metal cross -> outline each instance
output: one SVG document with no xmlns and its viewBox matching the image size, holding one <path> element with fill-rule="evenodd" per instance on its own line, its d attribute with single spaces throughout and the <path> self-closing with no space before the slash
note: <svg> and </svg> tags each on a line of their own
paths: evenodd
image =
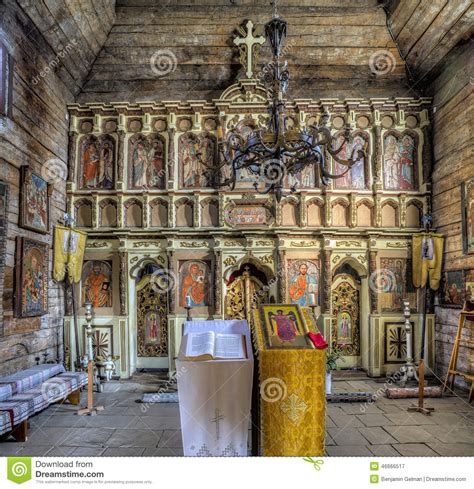
<svg viewBox="0 0 474 489">
<path fill-rule="evenodd" d="M 216 440 L 217 442 L 220 438 L 220 427 L 219 423 L 224 419 L 224 416 L 220 414 L 220 412 L 218 408 L 216 408 L 215 411 L 215 417 L 211 419 L 211 422 L 216 423 Z"/>
<path fill-rule="evenodd" d="M 254 27 L 253 22 L 249 20 L 246 24 L 247 31 L 245 31 L 243 27 L 239 28 L 239 32 L 246 37 L 238 37 L 234 38 L 234 44 L 240 48 L 242 53 L 242 49 L 244 49 L 244 55 L 246 58 L 246 77 L 250 80 L 253 76 L 254 55 L 253 50 L 254 45 L 258 44 L 262 45 L 266 40 L 264 36 L 260 36 L 254 37 L 253 33 Z M 244 59 L 241 55 L 241 61 L 243 65 Z"/>
</svg>

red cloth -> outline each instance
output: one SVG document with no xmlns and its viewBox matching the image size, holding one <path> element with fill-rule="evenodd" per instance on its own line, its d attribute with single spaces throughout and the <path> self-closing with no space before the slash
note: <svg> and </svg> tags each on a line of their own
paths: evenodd
<svg viewBox="0 0 474 489">
<path fill-rule="evenodd" d="M 323 336 L 319 333 L 308 332 L 307 334 L 310 339 L 313 343 L 317 349 L 324 349 L 328 347 L 328 343 L 325 340 Z"/>
</svg>

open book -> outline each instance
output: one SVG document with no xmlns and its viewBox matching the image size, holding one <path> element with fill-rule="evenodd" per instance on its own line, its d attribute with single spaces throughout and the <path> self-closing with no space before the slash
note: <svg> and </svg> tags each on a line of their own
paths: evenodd
<svg viewBox="0 0 474 489">
<path fill-rule="evenodd" d="M 220 333 L 216 333 L 212 331 L 204 332 L 189 333 L 186 337 L 185 359 L 196 361 L 201 360 L 224 359 L 243 359 L 247 358 L 245 340 L 245 336 L 240 334 Z"/>
</svg>

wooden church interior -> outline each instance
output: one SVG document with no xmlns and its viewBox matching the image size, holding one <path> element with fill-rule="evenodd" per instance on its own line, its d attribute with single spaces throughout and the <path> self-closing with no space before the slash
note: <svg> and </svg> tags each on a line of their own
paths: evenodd
<svg viewBox="0 0 474 489">
<path fill-rule="evenodd" d="M 404 300 L 408 300 L 415 362 L 419 362 L 423 323 L 426 375 L 433 385 L 445 380 L 464 302 L 474 298 L 474 208 L 472 3 L 468 0 L 279 0 L 278 12 L 289 24 L 284 54 L 290 73 L 285 126 L 298 132 L 328 118 L 327 127 L 348 160 L 357 148 L 365 152 L 342 177 L 321 183 L 321 168 L 307 165 L 300 173 L 284 175 L 282 198 L 254 189 L 251 172 L 240 169 L 234 189 L 219 185 L 207 170 L 217 163 L 219 141 L 230 131 L 245 137 L 268 124 L 267 97 L 261 83 L 272 56 L 262 28 L 272 15 L 272 2 L 244 0 L 38 0 L 4 0 L 0 8 L 0 376 L 9 376 L 38 364 L 63 364 L 67 371 L 74 370 L 86 348 L 86 303 L 93 303 L 94 353 L 114 360 L 114 382 L 136 386 L 143 375 L 153 386 L 174 373 L 185 319 L 248 319 L 245 286 L 251 283 L 255 304 L 296 304 L 310 308 L 320 333 L 341 355 L 333 385 L 357 392 L 356 381 L 372 382 L 375 390 L 406 362 Z M 412 235 L 423 231 L 428 215 L 430 230 L 444 236 L 440 290 L 425 292 L 412 284 Z M 67 213 L 76 229 L 88 233 L 79 283 L 73 289 L 54 279 L 54 225 L 64 224 Z M 458 418 L 464 422 L 472 408 L 467 402 L 473 371 L 472 322 L 467 322 L 459 346 L 457 368 L 468 375 L 456 377 L 455 388 L 460 400 Z M 446 454 L 448 443 L 437 441 L 442 450 L 423 444 L 423 452 L 394 450 L 395 454 Z M 342 173 L 347 168 L 328 155 L 326 164 L 330 174 Z M 32 178 L 42 192 L 40 201 L 22 190 Z M 28 214 L 29 198 L 46 211 L 35 216 Z M 29 247 L 37 247 L 29 271 L 23 269 Z M 350 446 L 340 450 L 328 446 L 327 454 L 358 454 Z M 472 442 L 461 440 L 462 454 L 473 454 Z M 156 294 L 155 278 L 165 279 L 164 293 Z M 351 320 L 341 328 L 341 313 Z M 351 142 L 343 140 L 348 126 Z M 28 310 L 32 293 L 36 306 Z M 302 275 L 305 289 L 298 289 Z M 340 426 L 331 419 L 326 426 Z"/>
</svg>

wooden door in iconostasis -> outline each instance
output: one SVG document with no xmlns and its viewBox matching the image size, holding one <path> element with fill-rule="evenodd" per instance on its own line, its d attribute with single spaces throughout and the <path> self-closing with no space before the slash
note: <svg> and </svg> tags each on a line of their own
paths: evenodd
<svg viewBox="0 0 474 489">
<path fill-rule="evenodd" d="M 166 288 L 159 282 L 160 274 L 146 274 L 139 281 L 136 288 L 136 316 L 137 336 L 136 340 L 137 350 L 137 361 L 136 365 L 138 369 L 145 368 L 168 368 L 168 296 Z"/>
<path fill-rule="evenodd" d="M 332 311 L 331 344 L 332 348 L 337 347 L 343 351 L 343 361 L 339 364 L 342 369 L 361 367 L 361 357 L 360 308 L 361 293 L 360 281 L 355 274 L 342 273 L 335 276 L 333 280 L 331 296 L 332 296 Z"/>
<path fill-rule="evenodd" d="M 268 302 L 268 293 L 267 289 L 268 281 L 264 273 L 260 271 L 252 264 L 244 264 L 239 270 L 231 274 L 227 282 L 227 289 L 224 307 L 225 307 L 224 316 L 226 320 L 235 319 L 246 319 L 250 322 L 250 310 L 263 303 Z"/>
</svg>

